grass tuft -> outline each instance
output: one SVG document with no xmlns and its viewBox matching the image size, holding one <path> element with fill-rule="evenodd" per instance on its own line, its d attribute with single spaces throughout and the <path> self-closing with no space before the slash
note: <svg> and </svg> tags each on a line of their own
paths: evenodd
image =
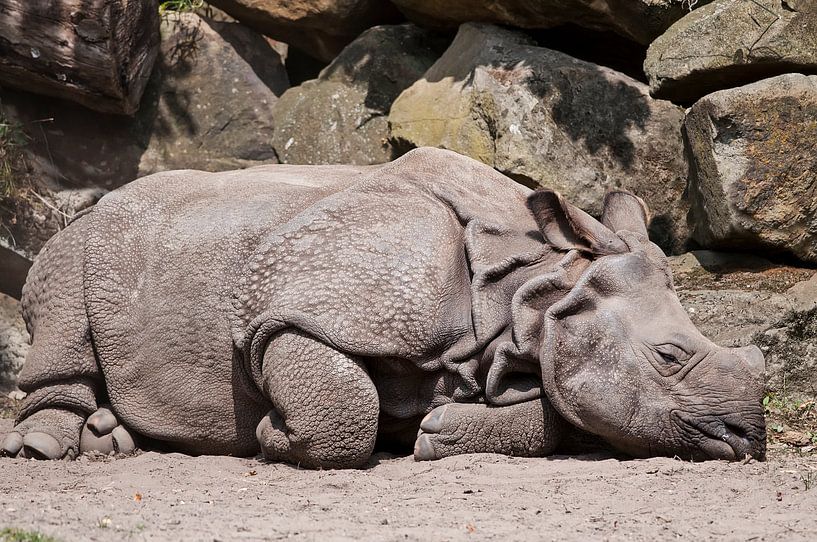
<svg viewBox="0 0 817 542">
<path fill-rule="evenodd" d="M 9 119 L 0 110 L 0 199 L 10 198 L 15 195 L 18 190 L 18 183 L 16 178 L 24 168 L 23 148 L 27 143 L 28 139 L 23 130 L 22 125 Z"/>
<path fill-rule="evenodd" d="M 195 11 L 203 7 L 205 3 L 204 0 L 165 0 L 160 3 L 159 10 L 160 15 L 164 15 L 169 12 L 190 12 Z"/>
<path fill-rule="evenodd" d="M 16 528 L 5 528 L 0 531 L 0 542 L 58 542 L 54 538 L 35 531 L 28 531 Z"/>
</svg>

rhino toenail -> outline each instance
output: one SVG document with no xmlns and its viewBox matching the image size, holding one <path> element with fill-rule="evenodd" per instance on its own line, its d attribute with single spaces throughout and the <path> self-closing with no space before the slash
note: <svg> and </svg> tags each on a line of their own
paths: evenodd
<svg viewBox="0 0 817 542">
<path fill-rule="evenodd" d="M 98 436 L 104 435 L 110 433 L 118 425 L 118 421 L 115 415 L 107 408 L 104 407 L 100 408 L 89 417 L 86 423 Z"/>
<path fill-rule="evenodd" d="M 44 459 L 59 459 L 62 455 L 62 450 L 59 442 L 53 436 L 40 432 L 33 432 L 25 435 L 23 439 L 24 452 L 27 458 Z"/>
<path fill-rule="evenodd" d="M 16 456 L 23 447 L 23 437 L 18 433 L 12 432 L 5 437 L 0 446 L 0 454 L 8 456 Z"/>
</svg>

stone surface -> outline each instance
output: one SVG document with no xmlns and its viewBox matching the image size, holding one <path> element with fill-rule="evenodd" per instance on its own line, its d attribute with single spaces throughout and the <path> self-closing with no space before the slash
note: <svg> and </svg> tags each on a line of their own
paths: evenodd
<svg viewBox="0 0 817 542">
<path fill-rule="evenodd" d="M 817 176 L 817 77 L 791 74 L 765 80 L 738 88 L 717 92 L 702 99 L 692 107 L 685 121 L 691 166 L 689 195 L 694 238 L 704 247 L 789 252 L 806 261 L 817 262 L 817 199 L 813 196 Z"/>
<path fill-rule="evenodd" d="M 620 73 L 533 44 L 527 36 L 491 25 L 463 24 L 453 43 L 422 79 L 403 92 L 393 105 L 389 117 L 393 137 L 400 146 L 434 146 L 453 150 L 479 160 L 530 187 L 552 187 L 592 214 L 598 214 L 607 187 L 626 187 L 645 199 L 653 212 L 651 235 L 662 247 L 676 252 L 686 243 L 686 204 L 683 198 L 688 168 L 684 156 L 680 130 L 684 111 L 668 102 L 650 99 L 646 86 Z"/>
<path fill-rule="evenodd" d="M 281 96 L 274 108 L 275 128 L 273 144 L 280 162 L 296 164 L 348 164 L 363 165 L 389 162 L 393 157 L 392 148 L 388 140 L 389 132 L 387 115 L 394 99 L 406 88 L 419 79 L 441 54 L 445 44 L 428 32 L 410 24 L 390 26 L 380 26 L 369 29 L 347 47 L 317 78 L 290 89 Z"/>
<path fill-rule="evenodd" d="M 649 77 L 651 93 L 657 97 L 690 103 L 705 95 L 720 89 L 734 87 L 768 77 L 791 72 L 817 72 L 817 2 L 809 0 L 715 0 L 714 2 L 695 10 L 677 22 L 651 44 L 643 69 Z"/>
<path fill-rule="evenodd" d="M 496 23 L 525 28 L 549 28 L 571 23 L 595 29 L 612 30 L 642 44 L 648 44 L 688 11 L 691 3 L 697 6 L 705 4 L 708 0 L 693 2 L 678 0 L 606 0 L 601 2 L 594 0 L 506 0 L 501 2 L 494 0 L 392 0 L 410 19 L 423 24 L 441 27 L 455 27 L 461 23 L 472 21 Z"/>
<path fill-rule="evenodd" d="M 0 394 L 4 395 L 15 388 L 18 373 L 21 369 L 29 348 L 29 336 L 22 318 L 18 301 L 0 293 Z"/>
<path fill-rule="evenodd" d="M 97 187 L 111 189 L 144 175 L 162 170 L 190 168 L 215 171 L 277 162 L 271 142 L 273 131 L 272 107 L 289 84 L 279 55 L 265 38 L 235 23 L 209 22 L 191 13 L 168 16 L 163 22 L 161 51 L 138 114 L 133 118 L 93 113 L 65 101 L 37 97 L 4 89 L 0 95 L 4 112 L 24 127 L 28 140 L 26 151 L 36 181 L 56 191 L 69 187 Z"/>
<path fill-rule="evenodd" d="M 817 387 L 817 277 L 816 270 L 775 264 L 753 256 L 698 251 L 669 258 L 680 300 L 692 320 L 702 333 L 720 345 L 730 347 L 754 344 L 759 346 L 766 356 L 767 389 L 779 396 L 799 398 L 813 398 Z"/>
<path fill-rule="evenodd" d="M 383 0 L 294 0 L 283 2 L 272 0 L 210 0 L 209 3 L 219 8 L 250 28 L 300 49 L 316 58 L 327 62 L 332 60 L 343 48 L 367 28 L 380 24 L 399 22 L 399 14 L 391 3 Z"/>
<path fill-rule="evenodd" d="M 0 13 L 0 82 L 23 90 L 72 100 L 94 110 L 131 115 L 136 111 L 156 57 L 159 43 L 159 17 L 157 0 L 130 1 L 116 0 L 4 0 Z"/>
</svg>

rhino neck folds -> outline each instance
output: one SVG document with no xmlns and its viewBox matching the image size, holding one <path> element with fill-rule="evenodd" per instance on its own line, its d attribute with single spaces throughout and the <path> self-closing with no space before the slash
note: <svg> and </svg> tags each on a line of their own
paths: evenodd
<svg viewBox="0 0 817 542">
<path fill-rule="evenodd" d="M 496 405 L 506 405 L 541 397 L 541 386 L 533 386 L 532 382 L 540 382 L 541 378 L 538 352 L 542 339 L 544 315 L 548 308 L 569 293 L 591 261 L 574 250 L 567 253 L 554 268 L 543 274 L 538 274 L 523 283 L 512 297 L 510 333 L 501 335 L 508 339 L 490 350 L 492 355 L 485 385 L 486 401 Z"/>
</svg>

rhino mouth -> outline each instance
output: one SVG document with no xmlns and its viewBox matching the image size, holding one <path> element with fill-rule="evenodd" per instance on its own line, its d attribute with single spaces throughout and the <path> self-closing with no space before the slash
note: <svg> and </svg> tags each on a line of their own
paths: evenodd
<svg viewBox="0 0 817 542">
<path fill-rule="evenodd" d="M 677 411 L 676 416 L 683 426 L 690 439 L 702 453 L 711 459 L 742 460 L 747 456 L 762 460 L 765 452 L 764 439 L 754 438 L 754 431 L 743 422 L 728 416 L 723 418 L 691 416 Z"/>
</svg>

